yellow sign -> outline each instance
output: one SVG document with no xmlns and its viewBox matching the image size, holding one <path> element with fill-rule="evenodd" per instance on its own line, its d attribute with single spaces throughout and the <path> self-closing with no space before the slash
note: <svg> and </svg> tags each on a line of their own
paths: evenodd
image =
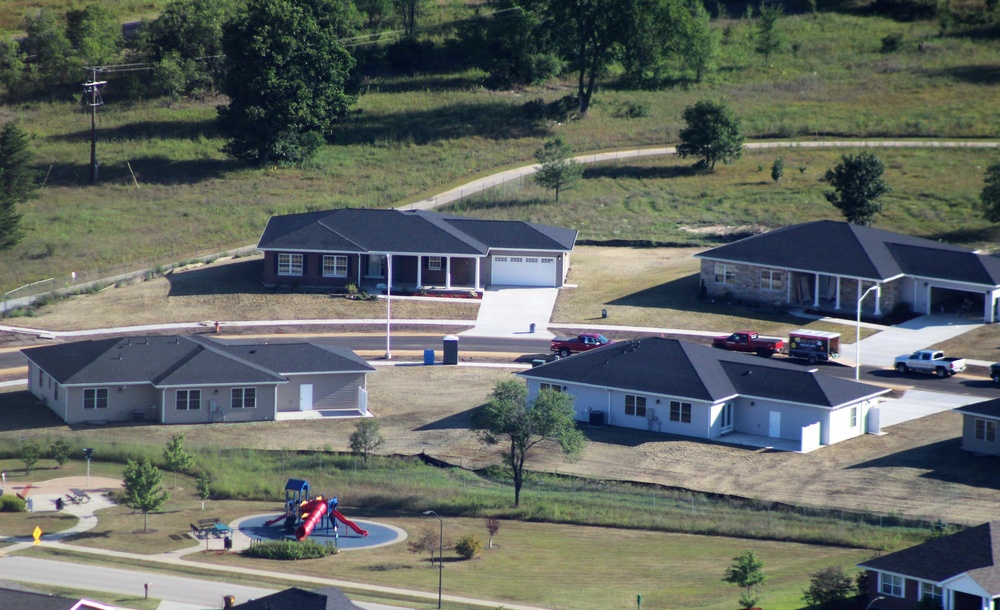
<svg viewBox="0 0 1000 610">
<path fill-rule="evenodd" d="M 37 545 L 40 543 L 40 539 L 43 533 L 39 526 L 36 526 L 36 527 L 33 532 L 34 544 Z"/>
</svg>

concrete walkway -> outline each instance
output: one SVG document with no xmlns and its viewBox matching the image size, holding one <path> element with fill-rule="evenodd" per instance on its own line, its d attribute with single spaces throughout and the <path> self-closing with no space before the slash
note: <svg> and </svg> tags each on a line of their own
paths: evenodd
<svg viewBox="0 0 1000 610">
<path fill-rule="evenodd" d="M 547 330 L 559 290 L 558 288 L 533 288 L 491 287 L 484 292 L 479 309 L 475 327 L 460 333 L 460 336 L 497 337 L 543 339 L 551 339 L 554 335 Z M 530 333 L 530 326 L 535 323 L 535 334 Z"/>
</svg>

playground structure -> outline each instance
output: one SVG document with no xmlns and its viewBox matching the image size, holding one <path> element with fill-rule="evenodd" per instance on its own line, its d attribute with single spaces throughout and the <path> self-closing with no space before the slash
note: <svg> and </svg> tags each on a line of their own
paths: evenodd
<svg viewBox="0 0 1000 610">
<path fill-rule="evenodd" d="M 327 529 L 338 531 L 337 520 L 363 537 L 367 537 L 369 533 L 347 518 L 337 509 L 339 502 L 337 495 L 330 498 L 320 495 L 309 497 L 310 488 L 307 480 L 289 479 L 285 488 L 285 513 L 265 522 L 264 526 L 271 526 L 283 520 L 285 532 L 294 532 L 296 540 L 301 541 L 309 537 L 318 526 L 322 526 L 325 516 Z"/>
</svg>

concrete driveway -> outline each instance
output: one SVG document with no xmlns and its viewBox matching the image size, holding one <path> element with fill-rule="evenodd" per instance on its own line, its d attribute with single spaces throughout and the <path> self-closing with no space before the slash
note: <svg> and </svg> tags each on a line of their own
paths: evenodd
<svg viewBox="0 0 1000 610">
<path fill-rule="evenodd" d="M 906 391 L 901 398 L 887 400 L 879 404 L 880 418 L 880 428 L 884 428 L 974 403 L 982 401 L 982 397 L 942 393 L 911 389 Z"/>
<path fill-rule="evenodd" d="M 895 356 L 907 354 L 955 337 L 980 327 L 984 323 L 980 320 L 948 315 L 925 315 L 895 326 L 886 328 L 880 332 L 860 341 L 861 361 L 863 365 L 892 368 Z M 848 346 L 842 355 L 847 359 L 854 360 L 855 352 L 852 346 Z M 957 356 L 962 354 L 951 354 Z"/>
<path fill-rule="evenodd" d="M 459 334 L 465 336 L 529 338 L 534 339 L 551 339 L 554 335 L 547 330 L 559 289 L 550 288 L 491 287 L 484 292 L 479 309 L 475 327 Z M 536 324 L 535 334 L 530 333 L 530 324 Z"/>
</svg>

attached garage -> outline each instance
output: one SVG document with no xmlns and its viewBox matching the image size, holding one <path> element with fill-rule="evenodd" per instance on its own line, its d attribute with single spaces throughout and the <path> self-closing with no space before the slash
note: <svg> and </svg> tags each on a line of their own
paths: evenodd
<svg viewBox="0 0 1000 610">
<path fill-rule="evenodd" d="M 542 287 L 552 287 L 557 286 L 557 269 L 556 258 L 552 257 L 524 256 L 492 256 L 491 285 L 500 285 Z"/>
</svg>

